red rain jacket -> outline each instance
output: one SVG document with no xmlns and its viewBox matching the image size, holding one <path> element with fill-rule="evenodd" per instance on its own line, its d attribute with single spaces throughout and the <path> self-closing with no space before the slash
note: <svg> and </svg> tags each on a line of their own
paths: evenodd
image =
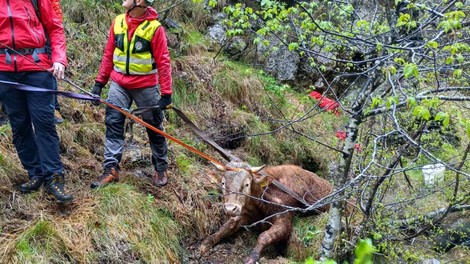
<svg viewBox="0 0 470 264">
<path fill-rule="evenodd" d="M 145 88 L 155 86 L 159 83 L 162 96 L 163 95 L 172 95 L 172 81 L 170 56 L 168 50 L 167 41 L 164 28 L 161 26 L 157 29 L 151 42 L 152 49 L 155 60 L 158 73 L 149 75 L 128 75 L 114 71 L 113 67 L 113 55 L 115 47 L 114 42 L 115 37 L 114 32 L 115 19 L 110 27 L 109 36 L 104 52 L 96 81 L 106 85 L 110 78 L 120 86 L 127 89 L 132 89 Z M 143 20 L 153 20 L 159 18 L 157 13 L 152 7 L 147 7 L 147 11 L 143 16 L 136 18 L 131 17 L 126 13 L 126 21 L 128 25 L 128 37 L 130 41 L 136 29 Z"/>
<path fill-rule="evenodd" d="M 0 3 L 0 49 L 4 50 L 6 45 L 16 50 L 31 48 L 43 48 L 46 44 L 46 38 L 45 31 L 47 31 L 50 38 L 52 51 L 52 59 L 45 53 L 38 54 L 40 62 L 35 64 L 31 54 L 25 55 L 29 60 L 10 51 L 11 59 L 11 63 L 7 65 L 6 58 L 5 52 L 0 53 L 0 71 L 6 71 L 10 72 L 19 71 L 44 71 L 51 68 L 53 62 L 59 62 L 67 67 L 66 48 L 66 43 L 64 31 L 61 20 L 56 15 L 50 1 L 40 0 L 38 6 L 41 19 L 37 17 L 34 7 L 30 0 L 2 0 Z"/>
</svg>

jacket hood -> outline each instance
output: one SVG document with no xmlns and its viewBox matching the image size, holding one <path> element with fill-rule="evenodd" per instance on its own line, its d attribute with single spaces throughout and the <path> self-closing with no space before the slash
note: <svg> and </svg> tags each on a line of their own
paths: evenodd
<svg viewBox="0 0 470 264">
<path fill-rule="evenodd" d="M 127 13 L 126 12 L 127 21 L 128 23 L 135 24 L 139 24 L 143 21 L 148 20 L 154 20 L 158 19 L 158 14 L 155 9 L 154 9 L 151 7 L 147 7 L 146 11 L 142 16 L 138 17 L 132 17 Z"/>
<path fill-rule="evenodd" d="M 157 11 L 152 7 L 147 7 L 146 16 L 149 19 L 158 19 L 159 16 L 158 15 Z"/>
</svg>

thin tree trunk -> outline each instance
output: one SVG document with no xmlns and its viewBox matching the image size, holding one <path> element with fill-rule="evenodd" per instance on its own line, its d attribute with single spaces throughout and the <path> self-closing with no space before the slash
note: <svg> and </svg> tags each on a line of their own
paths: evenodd
<svg viewBox="0 0 470 264">
<path fill-rule="evenodd" d="M 369 77 L 362 90 L 358 95 L 357 99 L 352 108 L 353 110 L 353 114 L 346 128 L 346 136 L 343 148 L 343 157 L 340 164 L 338 176 L 334 178 L 334 192 L 338 191 L 338 195 L 342 196 L 344 192 L 343 186 L 347 183 L 352 160 L 353 156 L 354 146 L 356 142 L 358 131 L 364 115 L 363 109 L 369 95 L 379 86 L 380 82 L 376 75 L 374 70 Z M 340 235 L 342 226 L 341 215 L 344 201 L 340 201 L 330 204 L 329 217 L 325 230 L 325 234 L 321 246 L 321 251 L 320 255 L 322 259 L 334 258 L 334 244 Z"/>
<path fill-rule="evenodd" d="M 329 217 L 328 222 L 325 228 L 325 234 L 324 238 L 322 242 L 321 251 L 321 258 L 333 258 L 333 247 L 335 242 L 341 231 L 341 214 L 344 201 L 338 201 L 330 204 Z M 357 127 L 360 120 L 352 118 L 349 123 L 347 127 L 347 135 L 345 143 L 343 147 L 343 158 L 340 165 L 340 176 L 335 179 L 334 185 L 334 189 L 337 190 L 341 189 L 344 186 L 348 179 L 348 174 L 350 167 L 353 154 L 354 143 L 357 136 Z M 342 193 L 338 193 L 338 195 L 342 196 Z"/>
</svg>

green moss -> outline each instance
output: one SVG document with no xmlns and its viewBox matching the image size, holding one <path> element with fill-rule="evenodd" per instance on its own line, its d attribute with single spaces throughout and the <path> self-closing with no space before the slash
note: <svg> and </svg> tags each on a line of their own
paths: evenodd
<svg viewBox="0 0 470 264">
<path fill-rule="evenodd" d="M 185 154 L 180 154 L 176 159 L 176 165 L 181 172 L 185 175 L 187 175 L 189 174 L 192 162 Z"/>
</svg>

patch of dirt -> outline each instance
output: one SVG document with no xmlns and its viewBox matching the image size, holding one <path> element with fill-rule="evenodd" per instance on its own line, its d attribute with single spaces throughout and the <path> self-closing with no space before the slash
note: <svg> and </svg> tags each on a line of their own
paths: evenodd
<svg viewBox="0 0 470 264">
<path fill-rule="evenodd" d="M 243 263 L 245 259 L 249 254 L 252 248 L 255 244 L 258 233 L 242 230 L 236 234 L 222 241 L 211 249 L 208 253 L 201 256 L 198 251 L 198 248 L 201 241 L 197 242 L 193 241 L 185 241 L 186 248 L 188 251 L 188 255 L 183 257 L 182 263 L 193 264 L 216 264 L 239 263 Z M 285 264 L 290 263 L 288 259 L 282 257 L 278 251 L 274 246 L 270 246 L 261 253 L 261 257 L 259 261 L 260 264 Z"/>
</svg>

